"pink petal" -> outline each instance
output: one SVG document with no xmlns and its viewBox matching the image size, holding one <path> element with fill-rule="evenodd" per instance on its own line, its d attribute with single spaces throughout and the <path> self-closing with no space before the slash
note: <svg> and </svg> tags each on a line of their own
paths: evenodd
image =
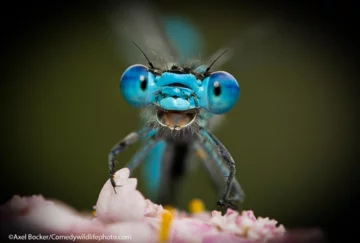
<svg viewBox="0 0 360 243">
<path fill-rule="evenodd" d="M 205 211 L 206 212 L 196 213 L 191 214 L 191 217 L 195 219 L 198 219 L 204 222 L 210 222 L 211 218 L 211 214 L 210 213 Z"/>
<path fill-rule="evenodd" d="M 202 241 L 202 243 L 217 243 L 221 242 L 242 243 L 253 243 L 253 241 L 244 238 L 238 237 L 230 233 L 211 233 L 205 235 Z"/>
<path fill-rule="evenodd" d="M 226 225 L 227 221 L 225 217 L 223 216 L 222 215 L 220 211 L 215 211 L 215 210 L 211 212 L 212 217 L 210 221 L 212 224 L 220 228 L 224 225 Z"/>
<path fill-rule="evenodd" d="M 253 221 L 256 221 L 256 218 L 253 212 L 254 211 L 249 210 L 247 211 L 242 211 L 242 215 L 241 213 L 242 216 L 247 218 Z"/>
<path fill-rule="evenodd" d="M 220 212 L 214 211 L 212 213 L 212 217 L 210 221 L 219 231 L 228 233 L 245 238 L 252 240 L 257 240 L 266 241 L 275 238 L 282 237 L 285 232 L 285 228 L 281 225 L 276 227 L 277 221 L 259 217 L 260 218 L 256 219 L 252 211 L 243 211 L 240 216 L 239 213 L 233 210 L 229 209 L 225 215 L 221 216 Z"/>
<path fill-rule="evenodd" d="M 172 222 L 171 233 L 170 232 L 171 238 L 171 242 L 176 243 L 198 242 L 202 242 L 202 240 L 205 234 L 216 230 L 209 224 L 205 223 L 204 222 L 200 220 L 187 218 L 188 219 L 176 219 Z"/>
<path fill-rule="evenodd" d="M 136 190 L 137 179 L 133 178 L 128 179 L 130 173 L 128 168 L 123 168 L 115 173 L 115 180 L 117 185 L 123 185 L 120 187 L 116 187 L 116 194 L 109 180 L 106 182 L 101 191 L 96 205 L 96 214 L 99 219 L 106 223 L 110 223 L 119 221 L 132 220 L 139 220 L 143 219 L 145 210 L 145 199 L 140 192 Z"/>
<path fill-rule="evenodd" d="M 1 219 L 10 225 L 9 228 L 14 227 L 19 228 L 22 230 L 32 232 L 65 233 L 74 233 L 74 234 L 90 232 L 102 232 L 102 225 L 92 223 L 89 218 L 79 214 L 72 208 L 60 202 L 46 200 L 41 196 L 22 197 L 14 196 L 11 200 L 1 207 L 2 211 L 7 210 L 7 217 Z"/>
<path fill-rule="evenodd" d="M 232 233 L 238 235 L 242 235 L 243 233 L 243 229 L 236 224 L 237 219 L 239 216 L 238 212 L 232 210 L 230 208 L 224 216 L 221 215 L 221 212 L 215 211 L 212 212 L 212 217 L 210 221 L 212 225 L 216 227 L 218 230 L 223 231 L 230 233 Z"/>
<path fill-rule="evenodd" d="M 25 215 L 31 207 L 32 208 L 38 206 L 44 206 L 50 203 L 49 201 L 44 199 L 42 195 L 34 195 L 27 197 L 22 197 L 18 195 L 14 195 L 10 200 L 3 205 L 0 206 L 0 217 L 13 217 L 19 215 Z"/>
<path fill-rule="evenodd" d="M 132 238 L 128 240 L 114 240 L 110 242 L 121 242 L 138 243 L 142 243 L 146 242 L 153 243 L 157 242 L 157 232 L 153 232 L 155 231 L 147 224 L 143 222 L 123 222 L 121 223 L 111 224 L 107 226 L 106 232 L 105 234 L 113 236 L 129 236 Z"/>
<path fill-rule="evenodd" d="M 158 205 L 151 202 L 150 200 L 146 199 L 145 202 L 145 211 L 144 216 L 149 217 L 156 217 L 160 216 L 164 209 L 163 208 L 161 205 Z"/>
</svg>

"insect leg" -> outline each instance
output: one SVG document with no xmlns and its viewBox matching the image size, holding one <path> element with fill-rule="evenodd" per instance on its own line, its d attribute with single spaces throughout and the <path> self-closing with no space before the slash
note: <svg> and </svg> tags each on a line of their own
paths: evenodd
<svg viewBox="0 0 360 243">
<path fill-rule="evenodd" d="M 156 129 L 155 131 L 152 129 L 147 127 L 137 132 L 133 132 L 128 135 L 113 147 L 110 152 L 108 156 L 109 172 L 110 180 L 115 192 L 116 192 L 115 187 L 117 186 L 114 179 L 115 167 L 115 157 L 120 153 L 135 143 L 140 139 L 143 138 L 147 138 L 156 134 Z"/>
<path fill-rule="evenodd" d="M 195 151 L 196 155 L 200 158 L 203 163 L 203 165 L 208 172 L 210 176 L 212 183 L 219 193 L 219 197 L 223 196 L 224 174 L 226 179 L 230 172 L 227 166 L 222 165 L 222 161 L 218 162 L 218 156 L 213 154 L 214 148 L 208 149 L 206 145 L 198 142 L 194 144 L 193 148 Z M 230 193 L 232 196 L 231 200 L 236 202 L 243 201 L 244 197 L 244 193 L 238 181 L 234 177 Z"/>
<path fill-rule="evenodd" d="M 216 174 L 216 170 L 220 172 L 227 177 L 226 184 L 225 192 L 217 203 L 221 207 L 226 208 L 230 207 L 235 209 L 238 202 L 243 200 L 244 194 L 242 190 L 240 185 L 235 178 L 235 163 L 232 157 L 228 151 L 222 143 L 213 135 L 209 132 L 202 128 L 197 135 L 200 143 L 197 144 L 208 155 L 203 160 L 209 157 L 211 161 L 204 161 L 204 164 L 212 177 Z M 209 164 L 212 160 L 212 165 Z"/>
<path fill-rule="evenodd" d="M 131 160 L 127 163 L 125 167 L 129 168 L 131 174 L 135 170 L 141 162 L 149 152 L 160 140 L 158 139 L 154 136 L 151 137 L 151 138 L 147 140 L 145 144 L 138 150 Z"/>
</svg>

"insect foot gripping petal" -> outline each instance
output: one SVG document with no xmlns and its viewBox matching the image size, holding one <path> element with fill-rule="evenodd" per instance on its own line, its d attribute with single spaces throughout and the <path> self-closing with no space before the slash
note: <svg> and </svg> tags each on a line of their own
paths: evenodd
<svg viewBox="0 0 360 243">
<path fill-rule="evenodd" d="M 110 181 L 115 193 L 118 193 L 116 191 L 116 187 L 121 187 L 121 185 L 116 185 L 115 178 L 115 176 L 114 175 L 110 175 Z"/>
<path fill-rule="evenodd" d="M 115 169 L 115 157 L 120 153 L 133 144 L 139 140 L 140 135 L 144 135 L 142 134 L 150 129 L 147 128 L 142 130 L 138 132 L 133 132 L 129 134 L 123 139 L 121 141 L 114 145 L 110 152 L 108 156 L 109 176 L 110 182 L 114 189 L 115 194 L 116 192 L 115 187 L 121 187 L 121 185 L 116 185 L 115 178 L 114 179 Z"/>
<path fill-rule="evenodd" d="M 227 210 L 228 208 L 229 210 L 229 208 L 234 210 L 239 211 L 238 202 L 236 201 L 225 199 L 223 198 L 218 201 L 217 200 L 217 205 L 219 209 L 222 213 L 223 214 L 225 214 Z"/>
<path fill-rule="evenodd" d="M 116 191 L 116 187 L 122 187 L 122 185 L 117 185 L 115 179 L 115 175 L 114 174 L 110 173 L 110 179 L 109 177 L 112 186 L 114 190 L 115 193 L 118 193 Z"/>
</svg>

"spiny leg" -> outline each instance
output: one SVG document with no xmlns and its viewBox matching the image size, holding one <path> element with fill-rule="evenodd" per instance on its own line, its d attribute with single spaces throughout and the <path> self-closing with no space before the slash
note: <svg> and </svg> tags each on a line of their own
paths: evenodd
<svg viewBox="0 0 360 243">
<path fill-rule="evenodd" d="M 233 208 L 237 209 L 236 204 L 242 200 L 244 195 L 242 190 L 239 184 L 235 178 L 235 163 L 232 157 L 228 151 L 222 143 L 213 135 L 209 132 L 202 128 L 197 135 L 200 142 L 199 144 L 202 149 L 207 153 L 208 157 L 212 159 L 213 164 L 216 165 L 217 169 L 227 176 L 226 187 L 225 192 L 221 198 L 216 204 L 222 208 Z M 205 164 L 210 174 L 214 173 L 209 164 L 206 164 Z M 230 197 L 230 192 L 234 193 L 233 197 Z M 226 166 L 222 163 L 225 162 Z M 207 163 L 209 162 L 203 161 Z"/>
<path fill-rule="evenodd" d="M 215 152 L 213 147 L 212 150 L 205 148 L 208 145 L 201 144 L 203 143 L 196 142 L 193 147 L 193 149 L 198 157 L 200 158 L 203 163 L 203 165 L 209 174 L 214 187 L 216 187 L 219 193 L 218 197 L 222 197 L 223 193 L 223 189 L 224 177 L 227 178 L 230 172 L 228 168 L 221 163 L 223 162 L 217 160 L 218 156 L 212 154 Z M 233 181 L 230 194 L 234 196 L 230 200 L 237 201 L 243 201 L 244 197 L 244 193 L 239 183 L 235 177 Z"/>
<path fill-rule="evenodd" d="M 147 138 L 156 134 L 156 130 L 146 127 L 137 132 L 133 132 L 128 135 L 113 147 L 110 152 L 108 156 L 109 171 L 110 181 L 114 189 L 115 193 L 116 193 L 115 187 L 117 187 L 116 183 L 114 179 L 115 167 L 115 159 L 117 155 L 135 143 L 140 139 L 143 138 Z"/>
<path fill-rule="evenodd" d="M 202 160 L 204 166 L 208 172 L 213 183 L 219 193 L 218 196 L 222 199 L 217 202 L 220 207 L 222 212 L 225 213 L 227 208 L 230 208 L 238 210 L 237 203 L 243 200 L 244 195 L 240 185 L 236 179 L 234 178 L 230 187 L 230 192 L 232 197 L 229 196 L 226 200 L 223 199 L 223 195 L 224 177 L 228 178 L 230 172 L 218 154 L 217 148 L 212 148 L 209 144 L 205 142 L 206 143 L 198 143 L 194 146 L 197 151 L 198 155 Z M 225 201 L 226 203 L 222 202 Z"/>
<path fill-rule="evenodd" d="M 227 164 L 229 167 L 230 172 L 228 177 L 226 190 L 222 199 L 218 201 L 218 205 L 222 207 L 227 207 L 226 203 L 231 203 L 237 199 L 236 196 L 240 195 L 235 195 L 235 197 L 229 198 L 231 197 L 229 197 L 231 190 L 233 184 L 236 179 L 235 178 L 236 169 L 235 166 L 235 162 L 228 150 L 225 147 L 220 141 L 220 140 L 215 137 L 211 132 L 204 130 L 203 129 L 202 133 L 206 133 L 211 139 L 210 139 L 219 150 L 221 156 Z"/>
</svg>

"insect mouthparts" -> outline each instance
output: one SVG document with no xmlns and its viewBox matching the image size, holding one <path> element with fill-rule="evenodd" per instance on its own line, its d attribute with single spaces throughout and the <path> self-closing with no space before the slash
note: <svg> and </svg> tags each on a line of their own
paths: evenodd
<svg viewBox="0 0 360 243">
<path fill-rule="evenodd" d="M 157 114 L 156 118 L 159 123 L 159 124 L 172 130 L 180 130 L 184 128 L 189 126 L 195 121 L 197 114 L 195 111 L 187 111 L 189 112 L 178 111 L 164 110 L 160 108 L 160 109 L 157 110 Z"/>
</svg>

